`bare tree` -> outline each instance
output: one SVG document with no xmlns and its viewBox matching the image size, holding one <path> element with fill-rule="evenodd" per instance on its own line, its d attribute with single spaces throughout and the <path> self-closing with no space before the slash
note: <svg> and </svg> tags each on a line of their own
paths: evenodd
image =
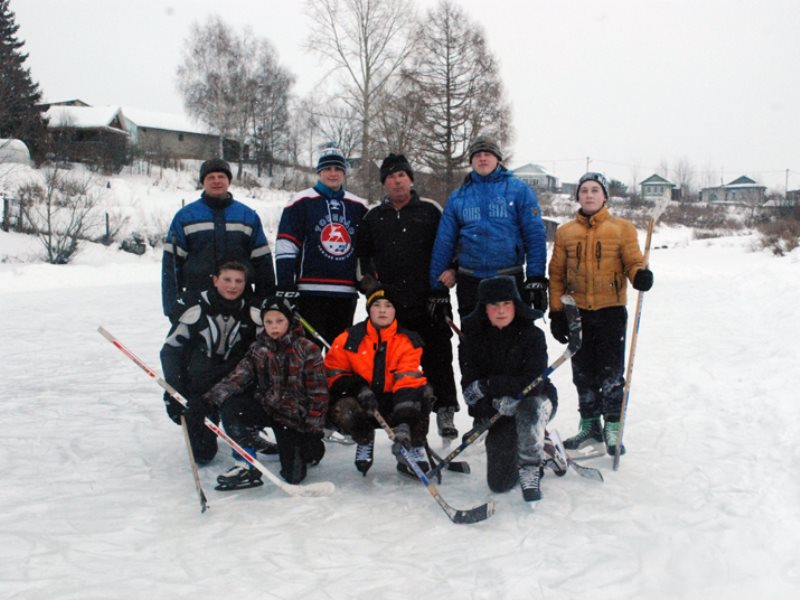
<svg viewBox="0 0 800 600">
<path fill-rule="evenodd" d="M 21 187 L 18 192 L 26 225 L 38 238 L 45 248 L 47 261 L 51 264 L 68 264 L 77 252 L 81 242 L 98 221 L 95 209 L 98 199 L 91 191 L 90 180 L 70 177 L 61 169 L 55 167 L 44 170 L 44 186 L 29 184 Z"/>
<path fill-rule="evenodd" d="M 692 200 L 695 191 L 694 187 L 695 169 L 688 157 L 684 156 L 675 163 L 673 170 L 674 183 L 680 188 L 682 199 L 686 201 Z"/>
<path fill-rule="evenodd" d="M 313 23 L 314 34 L 308 40 L 308 47 L 325 59 L 332 62 L 336 70 L 341 70 L 345 74 L 344 81 L 345 90 L 341 97 L 360 117 L 362 174 L 369 196 L 373 186 L 372 167 L 373 118 L 376 112 L 379 97 L 406 59 L 412 44 L 411 27 L 415 24 L 412 0 L 307 0 L 307 12 Z"/>
<path fill-rule="evenodd" d="M 212 16 L 205 25 L 193 24 L 183 54 L 183 60 L 177 70 L 177 85 L 183 95 L 185 107 L 188 113 L 205 123 L 219 136 L 219 157 L 224 155 L 224 139 L 234 131 L 236 116 L 232 109 L 240 99 L 238 58 L 242 55 L 238 50 L 239 44 L 233 31 L 217 16 Z"/>
<path fill-rule="evenodd" d="M 416 158 L 441 178 L 448 189 L 452 189 L 466 158 L 470 141 L 479 133 L 491 135 L 502 145 L 507 145 L 511 137 L 510 110 L 505 98 L 497 62 L 489 49 L 481 28 L 467 17 L 463 10 L 451 0 L 442 0 L 426 16 L 420 28 L 411 66 L 403 75 L 411 82 L 411 92 L 423 109 L 418 112 L 419 145 Z"/>
</svg>

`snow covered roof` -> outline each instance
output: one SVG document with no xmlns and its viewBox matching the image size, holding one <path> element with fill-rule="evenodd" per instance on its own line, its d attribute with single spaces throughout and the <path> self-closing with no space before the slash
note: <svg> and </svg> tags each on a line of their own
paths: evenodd
<svg viewBox="0 0 800 600">
<path fill-rule="evenodd" d="M 29 150 L 25 143 L 17 139 L 4 139 L 0 138 L 0 162 L 9 162 L 25 164 L 30 164 L 31 160 Z"/>
<path fill-rule="evenodd" d="M 209 134 L 208 129 L 183 115 L 170 113 L 156 112 L 130 107 L 122 107 L 122 111 L 123 117 L 138 127 L 190 133 Z"/>
<path fill-rule="evenodd" d="M 758 188 L 762 188 L 766 189 L 766 186 L 759 185 L 757 182 L 748 177 L 743 175 L 736 179 L 723 186 L 728 189 L 739 189 Z"/>
<path fill-rule="evenodd" d="M 120 110 L 118 106 L 87 107 L 81 106 L 68 106 L 56 105 L 51 107 L 42 115 L 49 120 L 48 128 L 71 127 L 84 129 L 109 127 L 117 130 L 121 129 L 121 124 L 113 123 L 119 116 Z"/>
<path fill-rule="evenodd" d="M 654 174 L 649 177 L 641 182 L 641 185 L 664 185 L 675 186 L 675 184 L 671 182 L 657 174 Z"/>
<path fill-rule="evenodd" d="M 551 176 L 549 172 L 545 169 L 539 165 L 531 163 L 526 164 L 511 171 L 517 176 L 522 175 L 540 175 Z"/>
</svg>

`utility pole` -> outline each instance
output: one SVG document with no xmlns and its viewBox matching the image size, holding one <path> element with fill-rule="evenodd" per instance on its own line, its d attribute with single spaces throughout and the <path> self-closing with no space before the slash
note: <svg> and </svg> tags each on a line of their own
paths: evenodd
<svg viewBox="0 0 800 600">
<path fill-rule="evenodd" d="M 590 166 L 590 161 L 591 163 L 590 157 L 587 156 L 586 159 L 586 172 L 589 172 Z"/>
<path fill-rule="evenodd" d="M 785 171 L 785 192 L 784 203 L 788 205 L 788 186 L 789 170 L 788 167 Z"/>
</svg>

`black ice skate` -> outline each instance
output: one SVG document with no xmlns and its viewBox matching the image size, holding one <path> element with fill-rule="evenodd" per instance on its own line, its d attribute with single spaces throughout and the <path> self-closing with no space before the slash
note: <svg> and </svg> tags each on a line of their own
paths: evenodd
<svg viewBox="0 0 800 600">
<path fill-rule="evenodd" d="M 230 491 L 263 486 L 262 475 L 258 470 L 250 468 L 245 462 L 238 462 L 226 472 L 217 477 L 218 485 L 214 488 L 219 491 Z"/>
</svg>

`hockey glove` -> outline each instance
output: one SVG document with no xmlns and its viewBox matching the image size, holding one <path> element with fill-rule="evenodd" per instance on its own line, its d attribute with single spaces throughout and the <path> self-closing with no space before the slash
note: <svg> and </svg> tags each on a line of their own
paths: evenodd
<svg viewBox="0 0 800 600">
<path fill-rule="evenodd" d="M 167 414 L 172 421 L 178 425 L 180 425 L 180 416 L 184 413 L 184 409 L 169 393 L 165 391 L 163 396 L 163 400 L 165 405 Z"/>
<path fill-rule="evenodd" d="M 366 296 L 368 296 L 375 290 L 380 286 L 380 282 L 376 278 L 369 274 L 365 274 L 358 282 L 358 291 Z"/>
<path fill-rule="evenodd" d="M 392 453 L 396 456 L 401 456 L 401 448 L 404 448 L 409 451 L 411 447 L 411 437 L 410 426 L 406 423 L 402 423 L 393 429 L 394 435 L 392 449 Z"/>
<path fill-rule="evenodd" d="M 634 277 L 632 284 L 635 289 L 639 291 L 645 292 L 651 289 L 654 281 L 653 273 L 647 268 L 643 268 L 638 271 Z"/>
<path fill-rule="evenodd" d="M 493 398 L 492 404 L 496 411 L 503 416 L 510 417 L 514 416 L 516 414 L 518 406 L 522 398 L 507 396 Z"/>
<path fill-rule="evenodd" d="M 547 294 L 548 288 L 548 279 L 545 277 L 531 277 L 526 280 L 524 287 L 525 301 L 533 308 L 540 311 L 546 311 L 548 304 L 548 298 Z"/>
<path fill-rule="evenodd" d="M 429 318 L 432 325 L 442 325 L 447 326 L 447 319 L 452 320 L 453 316 L 452 307 L 450 302 L 449 291 L 445 290 L 441 291 L 432 291 L 428 299 L 427 306 Z"/>
<path fill-rule="evenodd" d="M 364 386 L 359 392 L 356 398 L 361 406 L 370 416 L 374 410 L 378 408 L 378 403 L 374 392 L 368 387 Z"/>
<path fill-rule="evenodd" d="M 487 386 L 485 381 L 479 380 L 475 380 L 465 388 L 464 387 L 463 394 L 464 400 L 468 406 L 475 406 L 486 394 L 486 390 Z"/>
<path fill-rule="evenodd" d="M 559 342 L 563 344 L 567 343 L 569 339 L 569 329 L 565 313 L 562 311 L 550 311 L 550 327 L 553 337 Z"/>
<path fill-rule="evenodd" d="M 183 413 L 187 421 L 191 421 L 202 422 L 211 412 L 211 405 L 201 397 L 194 398 L 188 398 L 188 403 Z"/>
</svg>

